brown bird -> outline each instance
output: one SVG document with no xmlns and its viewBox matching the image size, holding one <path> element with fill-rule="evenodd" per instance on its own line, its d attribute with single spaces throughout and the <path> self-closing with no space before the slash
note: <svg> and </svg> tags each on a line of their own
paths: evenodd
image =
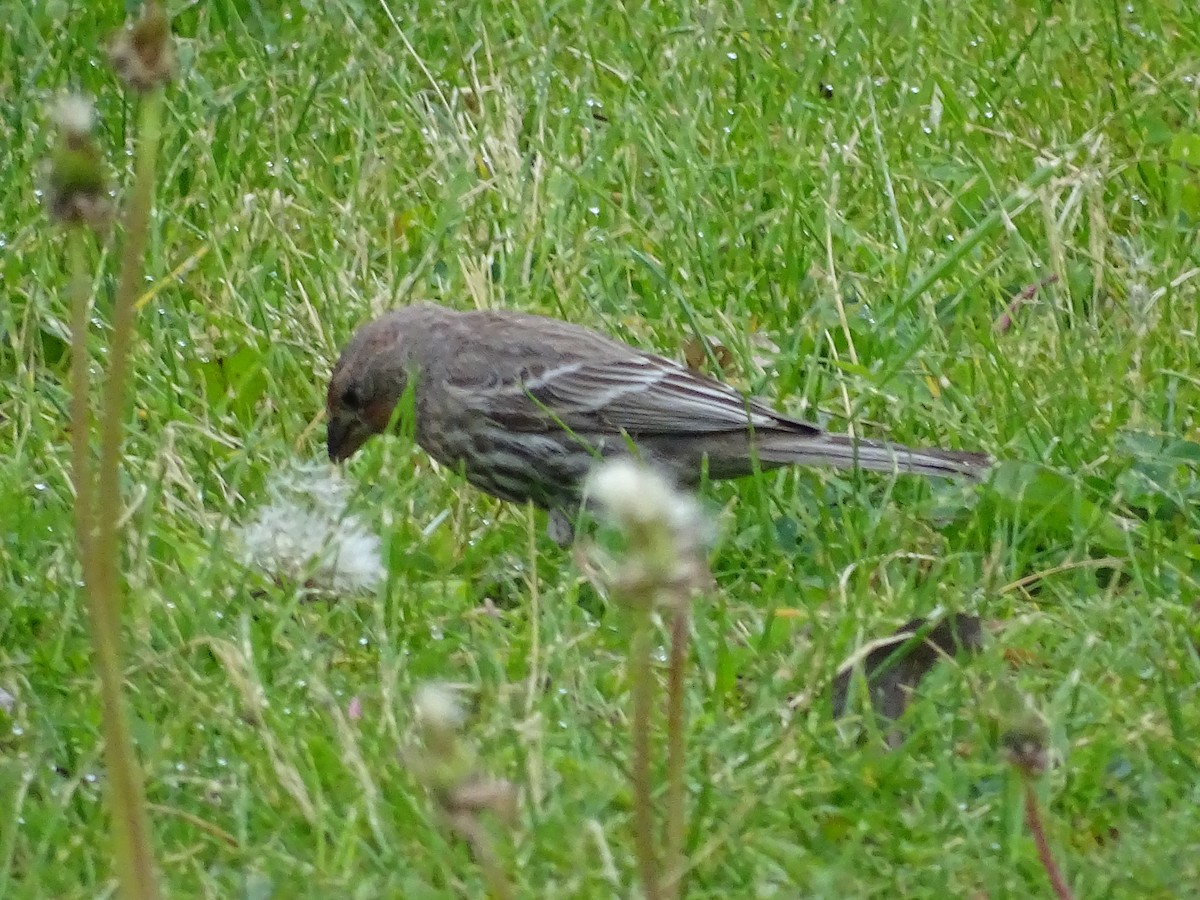
<svg viewBox="0 0 1200 900">
<path fill-rule="evenodd" d="M 327 448 L 331 461 L 347 460 L 371 437 L 388 429 L 399 400 L 412 385 L 415 435 L 418 444 L 438 462 L 461 471 L 475 487 L 509 502 L 532 502 L 550 513 L 550 535 L 562 545 L 571 542 L 584 480 L 598 458 L 634 453 L 661 467 L 683 484 L 696 484 L 705 470 L 712 479 L 727 479 L 798 463 L 937 476 L 979 476 L 991 463 L 983 453 L 921 449 L 827 433 L 816 426 L 779 413 L 763 402 L 667 359 L 641 351 L 586 328 L 547 317 L 504 311 L 455 311 L 431 304 L 414 304 L 362 325 L 347 344 L 334 368 L 327 396 Z"/>
</svg>

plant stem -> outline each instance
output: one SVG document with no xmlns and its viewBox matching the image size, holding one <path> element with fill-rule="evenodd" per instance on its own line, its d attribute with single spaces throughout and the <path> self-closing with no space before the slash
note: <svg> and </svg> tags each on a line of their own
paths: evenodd
<svg viewBox="0 0 1200 900">
<path fill-rule="evenodd" d="M 1040 862 L 1046 872 L 1055 895 L 1060 900 L 1073 900 L 1073 894 L 1053 856 L 1046 836 L 1040 813 L 1033 780 L 1023 777 L 1025 815 L 1026 823 L 1036 845 Z"/>
<path fill-rule="evenodd" d="M 667 898 L 676 898 L 682 895 L 682 886 L 686 861 L 683 853 L 686 821 L 685 796 L 686 729 L 684 700 L 685 672 L 687 663 L 690 616 L 690 608 L 686 597 L 680 598 L 672 613 L 670 627 L 670 648 L 667 689 L 667 743 L 666 832 L 665 837 L 667 878 L 664 891 Z"/>
<path fill-rule="evenodd" d="M 487 833 L 478 819 L 471 815 L 450 816 L 452 825 L 466 840 L 479 867 L 490 895 L 497 900 L 511 900 L 515 895 L 513 889 L 506 876 Z"/>
<path fill-rule="evenodd" d="M 651 738 L 653 699 L 652 645 L 653 641 L 652 619 L 648 612 L 637 611 L 632 639 L 629 666 L 633 707 L 632 728 L 632 782 L 633 788 L 635 847 L 645 900 L 660 900 L 659 871 L 655 851 L 651 770 Z"/>
<path fill-rule="evenodd" d="M 123 896 L 132 900 L 154 900 L 159 896 L 147 819 L 142 775 L 126 720 L 123 698 L 123 676 L 120 655 L 120 624 L 122 601 L 119 567 L 121 554 L 120 523 L 123 514 L 119 483 L 126 384 L 134 329 L 135 304 L 143 270 L 164 104 L 162 91 L 153 91 L 142 98 L 133 189 L 125 222 L 125 242 L 113 314 L 109 366 L 100 419 L 100 457 L 97 482 L 96 531 L 92 546 L 91 576 L 86 578 L 97 669 L 100 677 L 106 762 L 119 876 Z"/>
<path fill-rule="evenodd" d="M 68 229 L 68 257 L 71 275 L 70 289 L 71 303 L 71 405 L 72 480 L 75 492 L 75 512 L 76 534 L 85 581 L 89 580 L 94 566 L 92 550 L 95 522 L 93 507 L 94 473 L 90 455 L 90 437 L 92 425 L 90 410 L 90 362 L 87 349 L 88 319 L 92 279 L 87 260 L 85 230 L 77 225 Z"/>
<path fill-rule="evenodd" d="M 109 365 L 101 414 L 100 466 L 98 479 L 99 507 L 102 512 L 101 533 L 97 546 L 107 578 L 116 581 L 119 531 L 116 526 L 121 512 L 119 477 L 124 419 L 125 396 L 131 346 L 133 341 L 137 293 L 142 276 L 155 174 L 155 165 L 163 112 L 163 95 L 160 90 L 143 96 L 133 190 L 125 222 L 125 241 L 113 314 Z"/>
</svg>

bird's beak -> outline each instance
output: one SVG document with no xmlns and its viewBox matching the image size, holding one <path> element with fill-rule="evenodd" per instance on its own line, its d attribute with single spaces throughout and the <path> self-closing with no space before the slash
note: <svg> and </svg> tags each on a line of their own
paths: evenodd
<svg viewBox="0 0 1200 900">
<path fill-rule="evenodd" d="M 350 458 L 372 434 L 370 427 L 355 417 L 330 417 L 327 429 L 327 450 L 329 458 L 332 462 L 341 462 Z"/>
</svg>

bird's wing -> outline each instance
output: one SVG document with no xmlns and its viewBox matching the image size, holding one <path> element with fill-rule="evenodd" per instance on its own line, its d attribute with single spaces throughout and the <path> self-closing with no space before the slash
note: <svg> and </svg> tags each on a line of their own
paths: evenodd
<svg viewBox="0 0 1200 900">
<path fill-rule="evenodd" d="M 803 429 L 807 426 L 776 414 L 762 402 L 743 395 L 725 384 L 692 372 L 667 359 L 646 355 L 632 355 L 610 360 L 565 362 L 555 365 L 526 367 L 518 379 L 493 386 L 491 390 L 472 391 L 474 409 L 513 429 L 529 431 L 561 427 L 583 434 L 627 432 L 630 436 L 711 433 L 750 428 L 785 427 Z"/>
</svg>

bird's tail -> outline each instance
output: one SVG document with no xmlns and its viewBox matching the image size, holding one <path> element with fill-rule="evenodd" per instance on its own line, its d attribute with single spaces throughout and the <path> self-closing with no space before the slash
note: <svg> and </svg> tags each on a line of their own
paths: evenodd
<svg viewBox="0 0 1200 900">
<path fill-rule="evenodd" d="M 990 457 L 982 453 L 934 449 L 914 449 L 899 444 L 855 438 L 840 434 L 800 435 L 784 432 L 759 432 L 755 441 L 755 450 L 760 461 L 767 465 L 823 465 L 847 469 L 859 468 L 867 471 L 911 473 L 926 476 L 980 478 L 992 464 Z"/>
</svg>

